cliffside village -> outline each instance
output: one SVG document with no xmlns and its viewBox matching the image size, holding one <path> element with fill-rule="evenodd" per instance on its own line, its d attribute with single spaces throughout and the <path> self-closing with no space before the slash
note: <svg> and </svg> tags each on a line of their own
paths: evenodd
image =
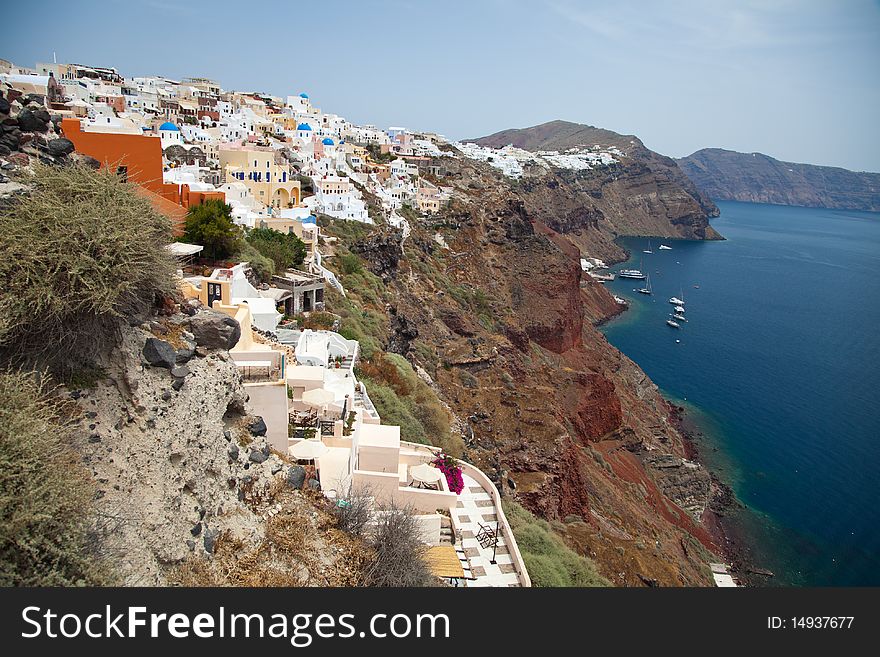
<svg viewBox="0 0 880 657">
<path fill-rule="evenodd" d="M 451 192 L 425 178 L 439 179 L 445 140 L 439 135 L 357 125 L 314 106 L 306 92 L 280 99 L 266 94 L 224 91 L 212 80 L 197 77 L 179 81 L 160 77 L 123 78 L 115 69 L 66 64 L 39 64 L 32 70 L 0 62 L 0 85 L 8 102 L 19 98 L 32 110 L 41 96 L 58 130 L 76 151 L 114 169 L 181 229 L 188 208 L 214 198 L 230 204 L 235 223 L 245 228 L 268 228 L 297 235 L 308 247 L 302 268 L 278 272 L 270 285 L 253 286 L 246 263 L 215 269 L 208 275 L 185 275 L 187 260 L 198 254 L 202 246 L 175 242 L 167 246 L 180 261 L 180 287 L 183 295 L 225 315 L 242 333 L 229 352 L 247 388 L 251 413 L 263 419 L 267 441 L 276 452 L 311 467 L 322 492 L 342 505 L 350 494 L 369 495 L 379 509 L 390 503 L 416 513 L 434 573 L 464 586 L 530 586 L 530 579 L 501 505 L 498 489 L 484 473 L 466 462 L 455 460 L 451 476 L 437 448 L 400 440 L 400 427 L 383 424 L 365 386 L 354 374 L 360 345 L 332 331 L 278 327 L 281 317 L 323 308 L 325 283 L 344 291 L 336 276 L 322 264 L 317 215 L 372 224 L 364 191 L 376 197 L 388 222 L 406 232 L 407 220 L 397 212 L 405 205 L 422 214 L 436 213 Z M 149 341 L 143 356 L 150 365 L 180 369 L 162 346 Z"/>
</svg>

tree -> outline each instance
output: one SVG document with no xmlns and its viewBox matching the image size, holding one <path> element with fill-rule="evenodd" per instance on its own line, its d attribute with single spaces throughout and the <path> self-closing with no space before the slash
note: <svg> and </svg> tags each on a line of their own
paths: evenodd
<svg viewBox="0 0 880 657">
<path fill-rule="evenodd" d="M 307 251 L 305 243 L 293 233 L 284 233 L 268 228 L 256 228 L 247 232 L 246 238 L 247 242 L 263 255 L 273 261 L 276 272 L 283 272 L 291 267 L 298 267 L 304 261 Z"/>
<path fill-rule="evenodd" d="M 240 230 L 234 223 L 231 216 L 231 206 L 219 200 L 209 200 L 204 203 L 190 208 L 187 215 L 183 240 L 204 246 L 209 256 L 214 260 L 225 258 L 233 254 L 239 246 L 240 236 Z"/>
</svg>

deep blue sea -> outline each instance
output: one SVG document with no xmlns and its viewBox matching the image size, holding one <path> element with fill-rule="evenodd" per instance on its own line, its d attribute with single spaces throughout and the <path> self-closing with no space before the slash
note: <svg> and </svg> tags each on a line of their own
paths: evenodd
<svg viewBox="0 0 880 657">
<path fill-rule="evenodd" d="M 655 295 L 648 297 L 634 292 L 641 282 L 619 278 L 608 285 L 613 292 L 632 301 L 630 310 L 603 328 L 608 340 L 640 365 L 669 398 L 684 403 L 706 435 L 700 447 L 705 460 L 732 488 L 748 509 L 735 517 L 752 550 L 752 563 L 776 573 L 770 584 L 823 585 L 880 585 L 880 214 L 720 201 L 721 216 L 711 223 L 727 240 L 713 243 L 650 239 L 652 254 L 643 254 L 650 240 L 626 238 L 620 242 L 632 254 L 629 261 L 613 268 L 637 267 L 650 274 Z M 667 298 L 684 294 L 687 321 L 679 331 L 664 324 L 672 308 Z M 673 250 L 658 250 L 662 242 Z"/>
</svg>

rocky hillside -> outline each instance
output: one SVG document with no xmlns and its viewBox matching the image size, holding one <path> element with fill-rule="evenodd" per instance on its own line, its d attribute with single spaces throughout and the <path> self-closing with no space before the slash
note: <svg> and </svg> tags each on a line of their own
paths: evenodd
<svg viewBox="0 0 880 657">
<path fill-rule="evenodd" d="M 862 210 L 880 212 L 880 173 L 855 172 L 840 168 L 785 162 L 760 153 L 744 153 L 715 148 L 700 150 L 678 161 L 679 165 L 692 180 L 712 198 L 720 200 L 731 200 L 796 206 Z"/>
<path fill-rule="evenodd" d="M 621 153 L 615 165 L 587 170 L 557 170 L 549 177 L 543 169 L 526 172 L 522 184 L 536 204 L 550 205 L 546 214 L 557 231 L 578 236 L 585 231 L 596 231 L 602 235 L 601 243 L 606 244 L 621 234 L 696 239 L 718 239 L 719 235 L 709 226 L 708 219 L 718 215 L 718 209 L 679 168 L 674 160 L 647 149 L 637 137 L 563 121 L 554 121 L 529 128 L 507 130 L 471 141 L 483 146 L 498 148 L 511 145 L 531 151 L 565 151 L 571 149 L 587 149 L 597 146 L 616 149 Z M 602 254 L 612 258 L 616 248 L 609 244 Z M 584 240 L 585 247 L 591 240 Z"/>
<path fill-rule="evenodd" d="M 248 415 L 248 396 L 237 369 L 226 351 L 237 339 L 238 325 L 230 326 L 224 315 L 207 310 L 187 306 L 187 313 L 173 313 L 129 330 L 100 366 L 103 375 L 91 385 L 72 389 L 69 394 L 79 408 L 77 448 L 96 482 L 101 554 L 112 562 L 115 579 L 125 585 L 162 585 L 177 581 L 187 584 L 289 585 L 343 585 L 354 581 L 356 559 L 347 563 L 345 558 L 358 547 L 341 535 L 321 527 L 322 508 L 304 491 L 305 471 L 269 449 L 262 419 Z"/>
<path fill-rule="evenodd" d="M 324 222 L 324 230 L 340 237 L 339 256 L 357 253 L 374 277 L 343 273 L 348 299 L 330 295 L 330 307 L 343 312 L 342 331 L 363 330 L 386 350 L 404 355 L 447 405 L 465 439 L 465 457 L 493 475 L 502 491 L 548 521 L 570 546 L 595 560 L 603 575 L 618 585 L 702 585 L 710 583 L 705 566 L 715 545 L 701 522 L 713 491 L 708 472 L 691 461 L 668 404 L 640 368 L 610 345 L 593 325 L 620 310 L 604 287 L 581 275 L 577 243 L 616 253 L 606 219 L 583 207 L 587 199 L 563 173 L 552 172 L 537 180 L 513 181 L 488 165 L 459 157 L 444 162 L 448 175 L 441 182 L 454 188 L 453 202 L 438 216 L 423 220 L 411 215 L 412 233 L 401 246 L 397 232 L 380 228 L 365 236 L 338 222 Z"/>
</svg>

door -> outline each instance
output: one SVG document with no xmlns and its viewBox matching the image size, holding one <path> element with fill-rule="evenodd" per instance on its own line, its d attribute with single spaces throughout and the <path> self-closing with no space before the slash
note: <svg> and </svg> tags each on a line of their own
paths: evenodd
<svg viewBox="0 0 880 657">
<path fill-rule="evenodd" d="M 213 302 L 216 300 L 222 302 L 222 286 L 217 283 L 207 283 L 208 308 L 213 307 Z"/>
</svg>

